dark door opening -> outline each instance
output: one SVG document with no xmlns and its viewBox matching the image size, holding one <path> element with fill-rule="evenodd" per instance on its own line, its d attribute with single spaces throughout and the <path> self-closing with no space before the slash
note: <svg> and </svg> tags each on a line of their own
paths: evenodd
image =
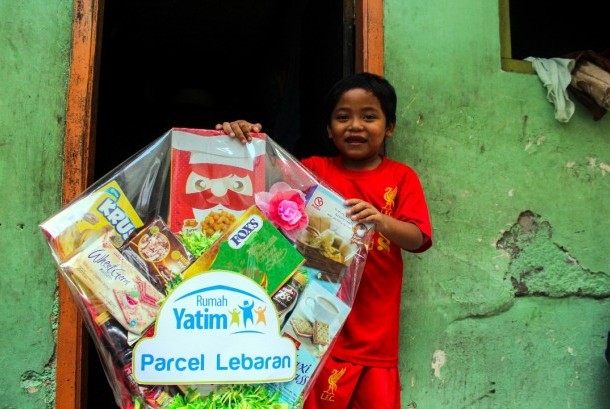
<svg viewBox="0 0 610 409">
<path fill-rule="evenodd" d="M 314 154 L 326 154 L 329 148 L 319 114 L 319 109 L 324 93 L 338 78 L 353 71 L 353 20 L 344 18 L 343 0 L 263 0 L 248 2 L 235 0 L 222 2 L 194 0 L 175 2 L 167 0 L 153 1 L 136 0 L 127 2 L 106 2 L 104 12 L 97 122 L 95 177 L 100 177 L 130 155 L 173 127 L 210 128 L 221 120 L 246 119 L 263 123 L 265 132 L 299 158 Z"/>
<path fill-rule="evenodd" d="M 104 6 L 96 126 L 95 169 L 94 176 L 96 180 L 173 127 L 211 128 L 220 121 L 239 119 L 262 122 L 265 132 L 298 158 L 333 154 L 334 150 L 327 137 L 320 109 L 324 94 L 334 82 L 346 74 L 354 72 L 354 33 L 353 0 L 260 0 L 253 2 L 235 0 L 221 1 L 183 0 L 179 2 L 133 0 L 128 2 L 108 1 Z M 116 406 L 93 342 L 89 342 L 87 409 L 110 408 Z"/>
<path fill-rule="evenodd" d="M 605 26 L 605 13 L 590 13 L 597 3 L 594 1 L 586 0 L 579 2 L 578 7 L 567 9 L 552 7 L 546 7 L 551 3 L 545 2 L 533 2 L 511 1 L 509 9 L 510 19 L 510 39 L 512 59 L 524 59 L 528 57 L 547 58 L 561 58 L 570 53 L 588 50 L 602 52 L 609 47 Z M 568 30 L 557 30 L 556 27 L 569 27 Z"/>
</svg>

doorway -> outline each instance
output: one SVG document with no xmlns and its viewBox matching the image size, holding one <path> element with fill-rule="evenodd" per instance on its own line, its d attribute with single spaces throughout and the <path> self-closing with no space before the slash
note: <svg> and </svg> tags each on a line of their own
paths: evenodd
<svg viewBox="0 0 610 409">
<path fill-rule="evenodd" d="M 353 16 L 353 7 L 345 7 L 342 0 L 259 0 L 255 2 L 183 0 L 179 2 L 134 0 L 127 2 L 109 1 L 105 3 L 101 41 L 95 159 L 95 180 L 109 171 L 129 156 L 173 127 L 212 129 L 220 121 L 243 119 L 262 123 L 264 131 L 286 149 L 299 158 L 313 154 L 330 154 L 331 147 L 327 140 L 319 110 L 324 93 L 339 78 L 354 71 Z"/>
<path fill-rule="evenodd" d="M 354 71 L 353 7 L 345 7 L 342 0 L 258 0 L 254 2 L 239 1 L 163 0 L 133 0 L 128 2 L 107 1 L 104 6 L 98 89 L 94 178 L 99 179 L 126 159 L 173 127 L 212 129 L 217 122 L 239 119 L 262 123 L 266 133 L 299 159 L 313 154 L 331 155 L 334 148 L 327 137 L 320 109 L 325 91 L 339 78 Z M 114 407 L 113 397 L 93 342 L 89 339 L 88 400 L 87 407 L 93 409 Z"/>
<path fill-rule="evenodd" d="M 383 72 L 383 0 L 264 0 L 249 3 L 242 0 L 219 2 L 195 0 L 173 2 L 169 0 L 114 2 L 91 0 L 74 0 L 75 13 L 65 143 L 63 199 L 67 204 L 94 180 L 102 176 L 135 152 L 173 127 L 211 128 L 219 121 L 241 118 L 261 122 L 268 134 L 298 158 L 331 153 L 319 110 L 324 92 L 340 77 L 355 71 Z M 58 332 L 56 406 L 64 408 L 108 408 L 116 406 L 94 347 L 82 325 L 65 283 L 59 282 L 60 316 Z"/>
</svg>

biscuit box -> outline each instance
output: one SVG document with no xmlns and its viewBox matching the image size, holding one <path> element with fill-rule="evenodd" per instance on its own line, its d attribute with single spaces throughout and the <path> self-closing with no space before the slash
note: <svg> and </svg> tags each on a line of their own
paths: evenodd
<svg viewBox="0 0 610 409">
<path fill-rule="evenodd" d="M 138 335 L 143 333 L 156 319 L 160 303 L 164 296 L 133 266 L 121 254 L 115 246 L 113 238 L 117 235 L 114 231 L 108 229 L 105 233 L 92 240 L 78 253 L 60 266 L 70 279 L 77 283 L 79 287 L 86 287 L 104 307 L 125 329 Z"/>
<path fill-rule="evenodd" d="M 373 231 L 373 225 L 369 223 L 357 223 L 351 220 L 346 214 L 347 209 L 342 198 L 322 185 L 318 185 L 307 193 L 307 202 L 305 210 L 309 218 L 309 225 L 297 239 L 296 245 L 298 250 L 306 257 L 306 265 L 322 272 L 333 282 L 340 282 L 357 253 L 359 248 L 363 246 L 368 240 Z"/>
<path fill-rule="evenodd" d="M 310 381 L 315 375 L 317 369 L 326 357 L 326 353 L 332 345 L 352 308 L 339 299 L 316 281 L 310 281 L 299 298 L 298 302 L 289 320 L 282 329 L 282 334 L 292 340 L 297 348 L 297 371 L 292 381 L 268 384 L 270 391 L 279 393 L 281 401 L 289 403 L 294 408 L 301 398 L 307 395 L 308 391 L 313 385 Z"/>
<path fill-rule="evenodd" d="M 184 280 L 212 269 L 220 269 L 232 271 L 243 274 L 251 278 L 267 291 L 269 295 L 274 294 L 297 270 L 305 261 L 303 257 L 285 237 L 280 231 L 275 228 L 272 224 L 256 206 L 251 206 L 230 229 L 226 232 L 184 272 Z"/>
<path fill-rule="evenodd" d="M 265 164 L 266 134 L 254 134 L 252 142 L 245 145 L 219 131 L 175 128 L 171 132 L 170 194 L 168 223 L 171 231 L 177 234 L 182 232 L 203 231 L 209 238 L 218 231 L 222 231 L 230 225 L 247 209 L 254 204 L 254 193 L 265 190 Z"/>
</svg>

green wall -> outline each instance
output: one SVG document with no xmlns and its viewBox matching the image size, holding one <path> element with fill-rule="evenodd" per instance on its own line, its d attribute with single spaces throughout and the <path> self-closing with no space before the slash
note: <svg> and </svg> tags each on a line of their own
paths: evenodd
<svg viewBox="0 0 610 409">
<path fill-rule="evenodd" d="M 546 92 L 537 75 L 503 72 L 500 67 L 499 11 L 497 2 L 470 0 L 435 2 L 423 0 L 385 0 L 385 73 L 398 89 L 399 105 L 397 131 L 389 146 L 389 155 L 411 165 L 420 173 L 427 195 L 434 227 L 435 247 L 422 255 L 408 255 L 404 289 L 401 366 L 404 408 L 607 408 L 610 403 L 610 370 L 604 354 L 610 322 L 609 210 L 610 188 L 610 116 L 595 122 L 587 109 L 576 101 L 576 113 L 567 124 L 554 120 L 554 107 L 546 98 Z"/>
<path fill-rule="evenodd" d="M 65 115 L 69 56 L 72 2 L 65 0 L 0 0 L 0 190 L 3 194 L 0 209 L 0 310 L 0 408 L 54 408 L 54 367 L 56 312 L 56 277 L 47 246 L 38 228 L 38 223 L 58 210 L 61 199 L 61 160 Z"/>
</svg>

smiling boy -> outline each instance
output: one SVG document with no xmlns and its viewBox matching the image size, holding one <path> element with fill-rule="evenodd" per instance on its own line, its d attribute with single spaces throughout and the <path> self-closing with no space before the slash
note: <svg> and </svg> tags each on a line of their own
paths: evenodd
<svg viewBox="0 0 610 409">
<path fill-rule="evenodd" d="M 432 246 L 432 229 L 425 196 L 418 175 L 411 167 L 383 156 L 384 139 L 391 137 L 395 131 L 397 98 L 394 88 L 386 79 L 372 73 L 359 73 L 339 81 L 331 89 L 324 100 L 328 135 L 341 154 L 334 157 L 309 157 L 301 162 L 344 197 L 348 215 L 357 223 L 374 223 L 375 230 L 358 290 L 352 309 L 333 347 L 304 404 L 304 409 L 400 409 L 400 379 L 398 369 L 400 312 L 403 272 L 402 250 L 418 254 L 427 250 Z M 219 124 L 215 127 L 245 143 L 251 140 L 250 132 L 259 132 L 263 126 L 241 120 Z"/>
</svg>

